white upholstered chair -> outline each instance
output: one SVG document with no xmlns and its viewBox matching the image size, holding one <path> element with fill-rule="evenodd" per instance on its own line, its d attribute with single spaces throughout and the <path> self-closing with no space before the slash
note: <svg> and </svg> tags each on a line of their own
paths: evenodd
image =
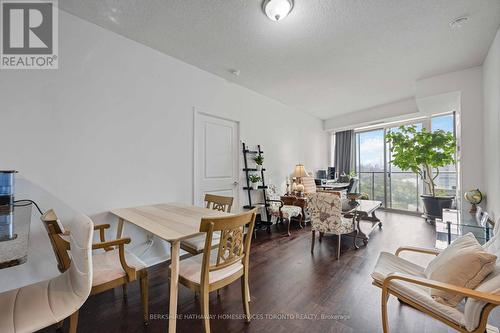
<svg viewBox="0 0 500 333">
<path fill-rule="evenodd" d="M 355 225 L 355 215 L 349 218 L 342 216 L 342 202 L 339 192 L 318 192 L 307 195 L 308 201 L 307 207 L 311 218 L 312 232 L 312 237 L 311 252 L 314 252 L 315 236 L 316 232 L 319 232 L 320 236 L 319 240 L 321 241 L 323 234 L 326 233 L 334 234 L 338 236 L 337 252 L 337 259 L 340 259 L 341 239 L 341 235 L 357 232 Z M 357 248 L 356 243 L 356 236 L 353 241 L 356 248 Z"/>
<path fill-rule="evenodd" d="M 92 283 L 92 249 L 93 227 L 92 221 L 86 216 L 81 214 L 76 216 L 72 225 L 72 230 L 69 240 L 71 248 L 71 262 L 68 269 L 60 275 L 52 279 L 5 292 L 0 294 L 0 333 L 12 333 L 33 332 L 61 321 L 69 316 L 72 323 L 77 317 L 78 311 L 90 294 Z"/>
<path fill-rule="evenodd" d="M 394 296 L 418 310 L 431 316 L 460 332 L 482 333 L 486 331 L 488 317 L 491 310 L 500 304 L 500 260 L 497 259 L 495 268 L 477 288 L 473 289 L 460 287 L 427 279 L 424 272 L 426 268 L 399 257 L 400 252 L 408 251 L 432 255 L 437 255 L 441 252 L 435 249 L 429 249 L 413 247 L 400 247 L 395 254 L 382 252 L 379 257 L 372 276 L 374 285 L 382 289 L 382 322 L 384 333 L 389 333 L 387 310 L 387 302 L 390 295 Z M 449 306 L 436 301 L 430 296 L 429 288 L 456 293 L 466 297 L 463 311 L 458 308 Z M 483 245 L 484 250 L 500 258 L 500 237 L 496 225 L 493 238 Z"/>
</svg>

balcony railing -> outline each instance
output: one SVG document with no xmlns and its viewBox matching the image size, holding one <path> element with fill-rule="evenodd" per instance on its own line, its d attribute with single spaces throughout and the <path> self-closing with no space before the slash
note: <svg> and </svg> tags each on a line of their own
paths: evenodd
<svg viewBox="0 0 500 333">
<path fill-rule="evenodd" d="M 418 212 L 423 210 L 420 196 L 423 192 L 423 183 L 419 176 L 411 172 L 404 172 L 396 171 L 388 173 L 381 171 L 364 171 L 358 172 L 359 182 L 358 192 L 367 193 L 370 199 L 382 201 L 385 208 Z M 437 190 L 446 195 L 454 194 L 456 186 L 456 172 L 452 171 L 442 171 L 437 180 Z"/>
</svg>

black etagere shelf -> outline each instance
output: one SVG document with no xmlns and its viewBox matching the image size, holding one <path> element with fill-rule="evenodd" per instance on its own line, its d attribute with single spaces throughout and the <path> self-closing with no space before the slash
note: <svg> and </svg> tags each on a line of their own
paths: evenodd
<svg viewBox="0 0 500 333">
<path fill-rule="evenodd" d="M 244 166 L 243 171 L 245 172 L 246 180 L 246 186 L 243 187 L 243 190 L 247 191 L 248 200 L 248 204 L 243 207 L 245 209 L 254 209 L 256 204 L 263 205 L 267 210 L 268 205 L 267 198 L 265 191 L 268 187 L 265 182 L 265 176 L 264 172 L 267 170 L 265 168 L 261 168 L 260 173 L 261 181 L 261 185 L 255 189 L 250 186 L 250 181 L 249 177 L 252 171 L 257 173 L 258 169 L 249 167 L 248 159 L 252 160 L 256 156 L 263 156 L 263 152 L 261 149 L 260 145 L 257 146 L 257 150 L 249 150 L 245 143 L 242 143 L 243 148 Z M 262 191 L 263 203 L 252 203 L 252 191 Z M 256 221 L 256 229 L 259 229 L 261 227 L 266 226 L 269 231 L 269 228 L 272 223 L 266 221 L 262 221 L 259 217 Z"/>
</svg>

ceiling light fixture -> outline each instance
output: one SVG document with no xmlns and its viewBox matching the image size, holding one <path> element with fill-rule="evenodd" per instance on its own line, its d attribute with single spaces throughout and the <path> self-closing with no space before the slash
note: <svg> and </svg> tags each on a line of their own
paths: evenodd
<svg viewBox="0 0 500 333">
<path fill-rule="evenodd" d="M 264 0 L 262 6 L 264 13 L 273 21 L 277 22 L 287 17 L 292 10 L 294 5 L 293 0 Z"/>
<path fill-rule="evenodd" d="M 458 29 L 461 28 L 468 22 L 469 18 L 470 17 L 464 16 L 455 19 L 449 23 L 450 28 L 454 29 Z"/>
<path fill-rule="evenodd" d="M 235 76 L 237 76 L 237 78 L 240 74 L 240 70 L 236 69 L 232 69 L 228 71 Z"/>
</svg>

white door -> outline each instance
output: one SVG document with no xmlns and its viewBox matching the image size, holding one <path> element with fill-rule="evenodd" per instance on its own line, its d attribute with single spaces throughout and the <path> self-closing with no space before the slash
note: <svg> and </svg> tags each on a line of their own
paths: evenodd
<svg viewBox="0 0 500 333">
<path fill-rule="evenodd" d="M 225 196 L 230 196 L 234 198 L 233 206 L 236 210 L 239 205 L 238 195 L 239 191 L 238 183 L 239 175 L 238 159 L 239 155 L 239 127 L 237 122 L 212 116 L 199 112 L 195 111 L 194 117 L 195 119 L 194 124 L 195 128 L 194 135 L 194 204 L 200 206 L 204 204 L 204 197 L 207 193 Z"/>
</svg>

